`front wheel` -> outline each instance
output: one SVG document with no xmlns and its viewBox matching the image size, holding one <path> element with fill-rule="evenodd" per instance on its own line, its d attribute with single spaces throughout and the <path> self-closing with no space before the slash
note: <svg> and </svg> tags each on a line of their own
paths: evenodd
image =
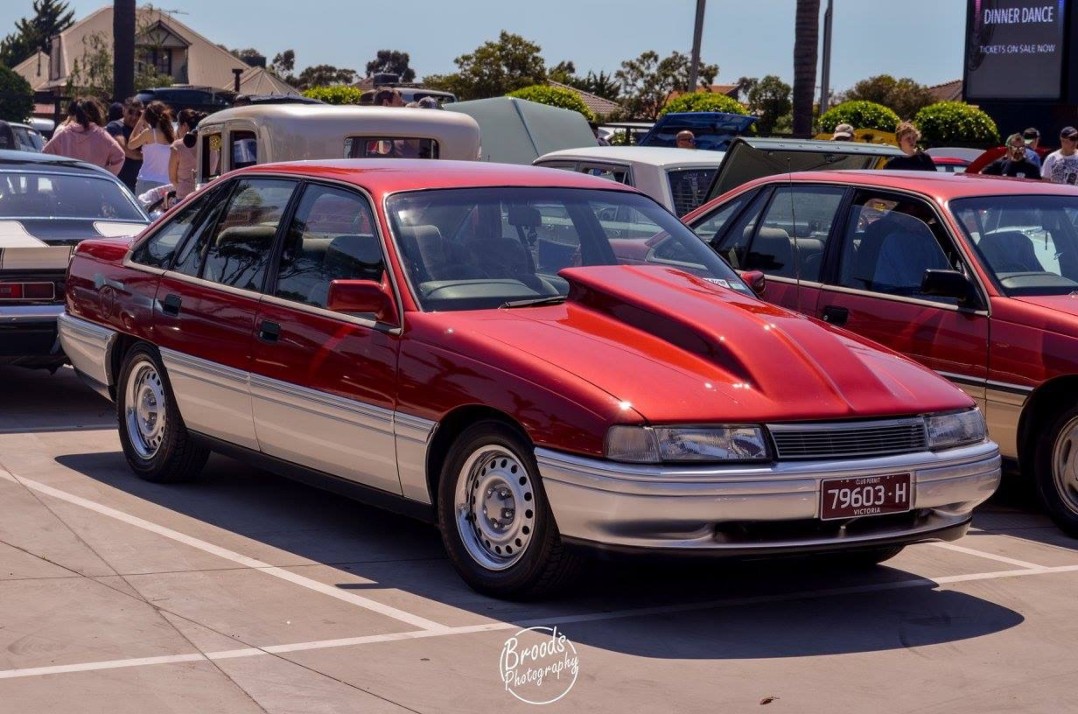
<svg viewBox="0 0 1078 714">
<path fill-rule="evenodd" d="M 132 348 L 125 357 L 117 391 L 117 407 L 121 445 L 130 467 L 143 479 L 155 482 L 175 482 L 189 480 L 197 476 L 207 459 L 210 450 L 193 442 L 183 423 L 157 350 L 150 345 L 141 344 Z"/>
<path fill-rule="evenodd" d="M 1078 406 L 1062 412 L 1051 426 L 1040 435 L 1035 450 L 1034 472 L 1038 495 L 1046 511 L 1059 528 L 1072 537 L 1078 537 Z"/>
<path fill-rule="evenodd" d="M 453 444 L 444 463 L 438 489 L 439 524 L 444 544 L 451 562 L 465 581 L 477 591 L 503 598 L 534 598 L 554 591 L 565 585 L 577 571 L 580 557 L 564 548 L 541 484 L 530 445 L 510 426 L 496 421 L 482 421 L 466 429 Z"/>
</svg>

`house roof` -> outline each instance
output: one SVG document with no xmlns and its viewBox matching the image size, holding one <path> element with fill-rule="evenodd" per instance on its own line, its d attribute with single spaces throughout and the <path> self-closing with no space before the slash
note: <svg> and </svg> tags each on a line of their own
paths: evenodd
<svg viewBox="0 0 1078 714">
<path fill-rule="evenodd" d="M 962 101 L 963 87 L 963 82 L 960 78 L 952 81 L 928 87 L 928 90 L 937 101 Z"/>
<path fill-rule="evenodd" d="M 266 80 L 263 76 L 264 72 L 251 72 L 263 68 L 251 68 L 244 62 L 172 16 L 168 12 L 149 6 L 137 8 L 136 27 L 138 45 L 152 37 L 154 45 L 169 48 L 186 48 L 186 78 L 181 73 L 174 73 L 176 81 L 196 86 L 206 86 L 229 90 L 234 88 L 233 68 L 243 70 L 241 77 L 241 91 L 245 76 L 258 87 L 248 93 L 284 93 L 284 89 L 275 81 Z M 40 53 L 12 68 L 28 81 L 36 91 L 64 86 L 73 72 L 76 60 L 81 62 L 97 36 L 108 49 L 112 47 L 113 8 L 111 4 L 94 11 L 54 38 L 52 50 L 53 79 L 49 79 L 50 56 Z M 270 83 L 276 88 L 270 91 L 262 90 Z"/>
<path fill-rule="evenodd" d="M 587 107 L 595 114 L 601 117 L 607 116 L 622 108 L 620 104 L 599 96 L 559 82 L 548 80 L 548 85 L 555 87 L 569 90 L 578 95 Z"/>
<path fill-rule="evenodd" d="M 300 91 L 285 82 L 263 67 L 249 67 L 240 77 L 240 88 L 239 93 L 249 95 L 301 95 Z"/>
</svg>

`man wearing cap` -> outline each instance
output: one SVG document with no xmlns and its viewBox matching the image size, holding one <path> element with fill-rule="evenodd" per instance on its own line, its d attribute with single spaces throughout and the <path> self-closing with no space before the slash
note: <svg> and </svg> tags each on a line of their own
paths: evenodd
<svg viewBox="0 0 1078 714">
<path fill-rule="evenodd" d="M 1029 127 L 1021 134 L 1026 147 L 1026 155 L 1028 160 L 1036 165 L 1040 170 L 1042 167 L 1042 162 L 1039 153 L 1035 150 L 1039 147 L 1040 131 L 1034 127 Z"/>
<path fill-rule="evenodd" d="M 1067 126 L 1060 132 L 1061 148 L 1045 157 L 1041 171 L 1043 180 L 1054 183 L 1074 185 L 1078 183 L 1078 153 L 1075 148 L 1078 144 L 1078 129 L 1072 126 Z"/>
<path fill-rule="evenodd" d="M 852 125 L 847 123 L 841 123 L 836 126 L 832 137 L 831 138 L 832 141 L 854 141 L 854 129 Z"/>
</svg>

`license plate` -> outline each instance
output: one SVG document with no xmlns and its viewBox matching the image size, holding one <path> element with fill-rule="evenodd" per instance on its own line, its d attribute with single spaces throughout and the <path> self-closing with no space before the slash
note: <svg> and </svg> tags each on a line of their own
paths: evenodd
<svg viewBox="0 0 1078 714">
<path fill-rule="evenodd" d="M 850 518 L 898 513 L 909 511 L 912 506 L 912 479 L 909 473 L 867 477 L 823 480 L 821 484 L 821 497 L 820 518 L 824 520 L 845 519 Z"/>
</svg>

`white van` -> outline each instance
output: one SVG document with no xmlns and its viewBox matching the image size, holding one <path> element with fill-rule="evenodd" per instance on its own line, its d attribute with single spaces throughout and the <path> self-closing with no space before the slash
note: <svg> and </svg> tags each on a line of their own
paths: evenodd
<svg viewBox="0 0 1078 714">
<path fill-rule="evenodd" d="M 480 130 L 475 120 L 466 115 L 429 109 L 293 104 L 268 104 L 237 107 L 217 112 L 204 118 L 198 126 L 196 182 L 201 185 L 230 170 L 254 164 L 296 160 L 342 158 L 415 158 L 477 160 L 480 154 Z"/>
</svg>

